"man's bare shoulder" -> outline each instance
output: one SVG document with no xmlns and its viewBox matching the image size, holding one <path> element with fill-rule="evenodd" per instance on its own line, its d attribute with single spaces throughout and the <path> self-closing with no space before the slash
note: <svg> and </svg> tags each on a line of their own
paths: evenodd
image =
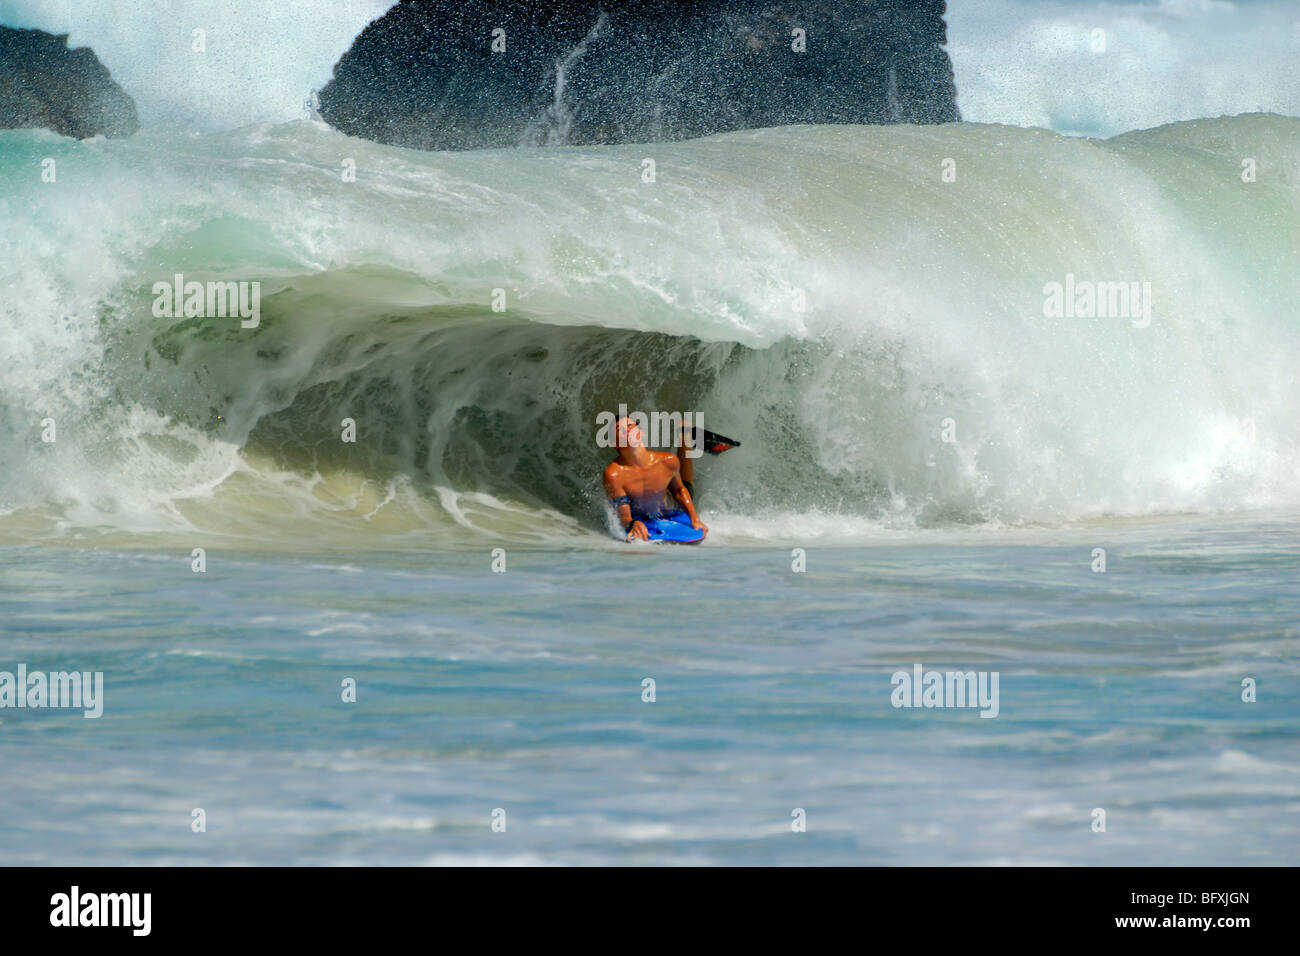
<svg viewBox="0 0 1300 956">
<path fill-rule="evenodd" d="M 680 463 L 676 453 L 666 452 L 655 452 L 656 457 L 655 459 L 656 463 L 661 463 L 674 470 L 680 470 Z"/>
<path fill-rule="evenodd" d="M 624 467 L 620 461 L 614 460 L 607 465 L 603 472 L 604 477 L 608 479 L 618 477 L 621 473 Z"/>
</svg>

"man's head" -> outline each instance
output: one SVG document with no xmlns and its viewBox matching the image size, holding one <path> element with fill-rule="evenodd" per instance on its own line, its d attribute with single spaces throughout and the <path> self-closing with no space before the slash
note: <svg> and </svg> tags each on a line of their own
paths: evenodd
<svg viewBox="0 0 1300 956">
<path fill-rule="evenodd" d="M 631 417 L 625 417 L 618 420 L 615 424 L 615 443 L 617 448 L 631 448 L 644 447 L 644 435 L 637 423 Z"/>
</svg>

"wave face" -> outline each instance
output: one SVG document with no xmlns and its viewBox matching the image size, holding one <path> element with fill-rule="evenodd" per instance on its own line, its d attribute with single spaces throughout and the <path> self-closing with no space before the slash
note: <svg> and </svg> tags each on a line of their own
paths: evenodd
<svg viewBox="0 0 1300 956">
<path fill-rule="evenodd" d="M 1268 114 L 1189 122 L 1097 142 L 999 126 L 779 128 L 650 146 L 423 153 L 356 141 L 309 121 L 216 134 L 75 142 L 32 130 L 0 133 L 0 291 L 0 535 L 11 538 L 210 533 L 286 547 L 423 546 L 493 536 L 518 541 L 600 533 L 604 524 L 595 416 L 614 408 L 703 410 L 706 425 L 744 440 L 744 449 L 700 464 L 702 510 L 716 530 L 771 537 L 815 519 L 835 528 L 1065 522 L 1120 516 L 1295 506 L 1300 465 L 1300 272 L 1300 121 Z M 156 318 L 153 285 L 179 272 L 188 280 L 260 281 L 261 325 L 244 330 L 238 318 Z M 1081 281 L 1150 283 L 1151 320 L 1045 315 L 1045 284 Z M 356 421 L 356 443 L 340 441 L 344 418 Z M 1256 182 L 1242 182 L 1243 157 L 1255 161 Z M 43 160 L 54 159 L 57 182 L 42 182 Z"/>
</svg>

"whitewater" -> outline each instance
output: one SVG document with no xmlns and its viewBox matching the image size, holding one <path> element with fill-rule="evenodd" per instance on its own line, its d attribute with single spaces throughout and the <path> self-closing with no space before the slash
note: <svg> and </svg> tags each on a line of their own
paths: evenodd
<svg viewBox="0 0 1300 956">
<path fill-rule="evenodd" d="M 351 139 L 310 121 L 208 134 L 146 133 L 128 140 L 72 142 L 42 131 L 0 132 L 3 231 L 0 534 L 7 539 L 165 539 L 202 532 L 251 547 L 413 547 L 599 537 L 605 529 L 595 415 L 619 407 L 705 411 L 712 426 L 744 440 L 746 452 L 704 461 L 701 484 L 720 538 L 761 541 L 811 526 L 849 538 L 881 531 L 976 525 L 1057 525 L 1113 518 L 1295 507 L 1300 445 L 1297 405 L 1300 120 L 1261 114 L 1180 123 L 1099 141 L 994 125 L 773 128 L 669 144 L 425 154 Z M 156 318 L 152 288 L 182 273 L 187 281 L 259 281 L 261 325 L 245 330 L 235 318 Z M 1150 283 L 1151 319 L 1046 316 L 1044 286 L 1067 279 Z M 356 421 L 357 442 L 340 441 L 344 419 Z M 46 419 L 56 424 L 56 441 L 40 441 Z"/>
</svg>

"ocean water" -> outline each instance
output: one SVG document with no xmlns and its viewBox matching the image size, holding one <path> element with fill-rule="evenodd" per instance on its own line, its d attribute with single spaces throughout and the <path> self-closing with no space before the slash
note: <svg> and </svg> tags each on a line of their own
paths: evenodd
<svg viewBox="0 0 1300 956">
<path fill-rule="evenodd" d="M 103 671 L 104 714 L 0 708 L 0 863 L 1292 863 L 1300 833 L 1298 616 L 1300 274 L 1300 120 L 1248 114 L 1090 140 L 999 126 L 786 128 L 643 146 L 424 154 L 352 140 L 312 123 L 77 143 L 38 131 L 0 133 L 0 669 Z M 700 548 L 628 546 L 607 535 L 594 416 L 617 407 L 693 410 L 744 446 L 699 466 L 700 507 L 712 533 Z M 914 668 L 998 673 L 999 711 L 893 707 L 891 675 Z M 260 319 L 157 315 L 155 283 L 188 280 L 260 281 Z M 1151 283 L 1148 317 L 1051 317 L 1044 286 L 1068 280 Z"/>
<path fill-rule="evenodd" d="M 932 533 L 850 547 L 808 547 L 802 574 L 784 547 L 507 549 L 505 573 L 493 573 L 489 551 L 333 555 L 212 552 L 201 575 L 182 551 L 8 547 L 1 550 L 5 654 L 45 670 L 74 666 L 105 673 L 103 718 L 65 711 L 4 711 L 0 717 L 5 863 L 180 864 L 1294 864 L 1300 832 L 1300 666 L 1300 552 L 1293 515 L 1001 534 Z M 999 672 L 999 715 L 985 720 L 976 709 L 894 708 L 891 674 L 923 668 Z M 1092 572 L 1092 548 L 1107 547 L 1107 571 Z M 1242 702 L 1242 679 L 1256 681 L 1257 702 Z M 207 832 L 191 831 L 193 809 L 205 810 Z M 344 679 L 356 680 L 356 702 L 342 702 Z M 1106 832 L 1093 832 L 1095 809 L 1105 810 Z M 806 832 L 792 830 L 795 809 L 804 810 Z M 491 829 L 495 810 L 505 811 L 505 832 Z"/>
</svg>

